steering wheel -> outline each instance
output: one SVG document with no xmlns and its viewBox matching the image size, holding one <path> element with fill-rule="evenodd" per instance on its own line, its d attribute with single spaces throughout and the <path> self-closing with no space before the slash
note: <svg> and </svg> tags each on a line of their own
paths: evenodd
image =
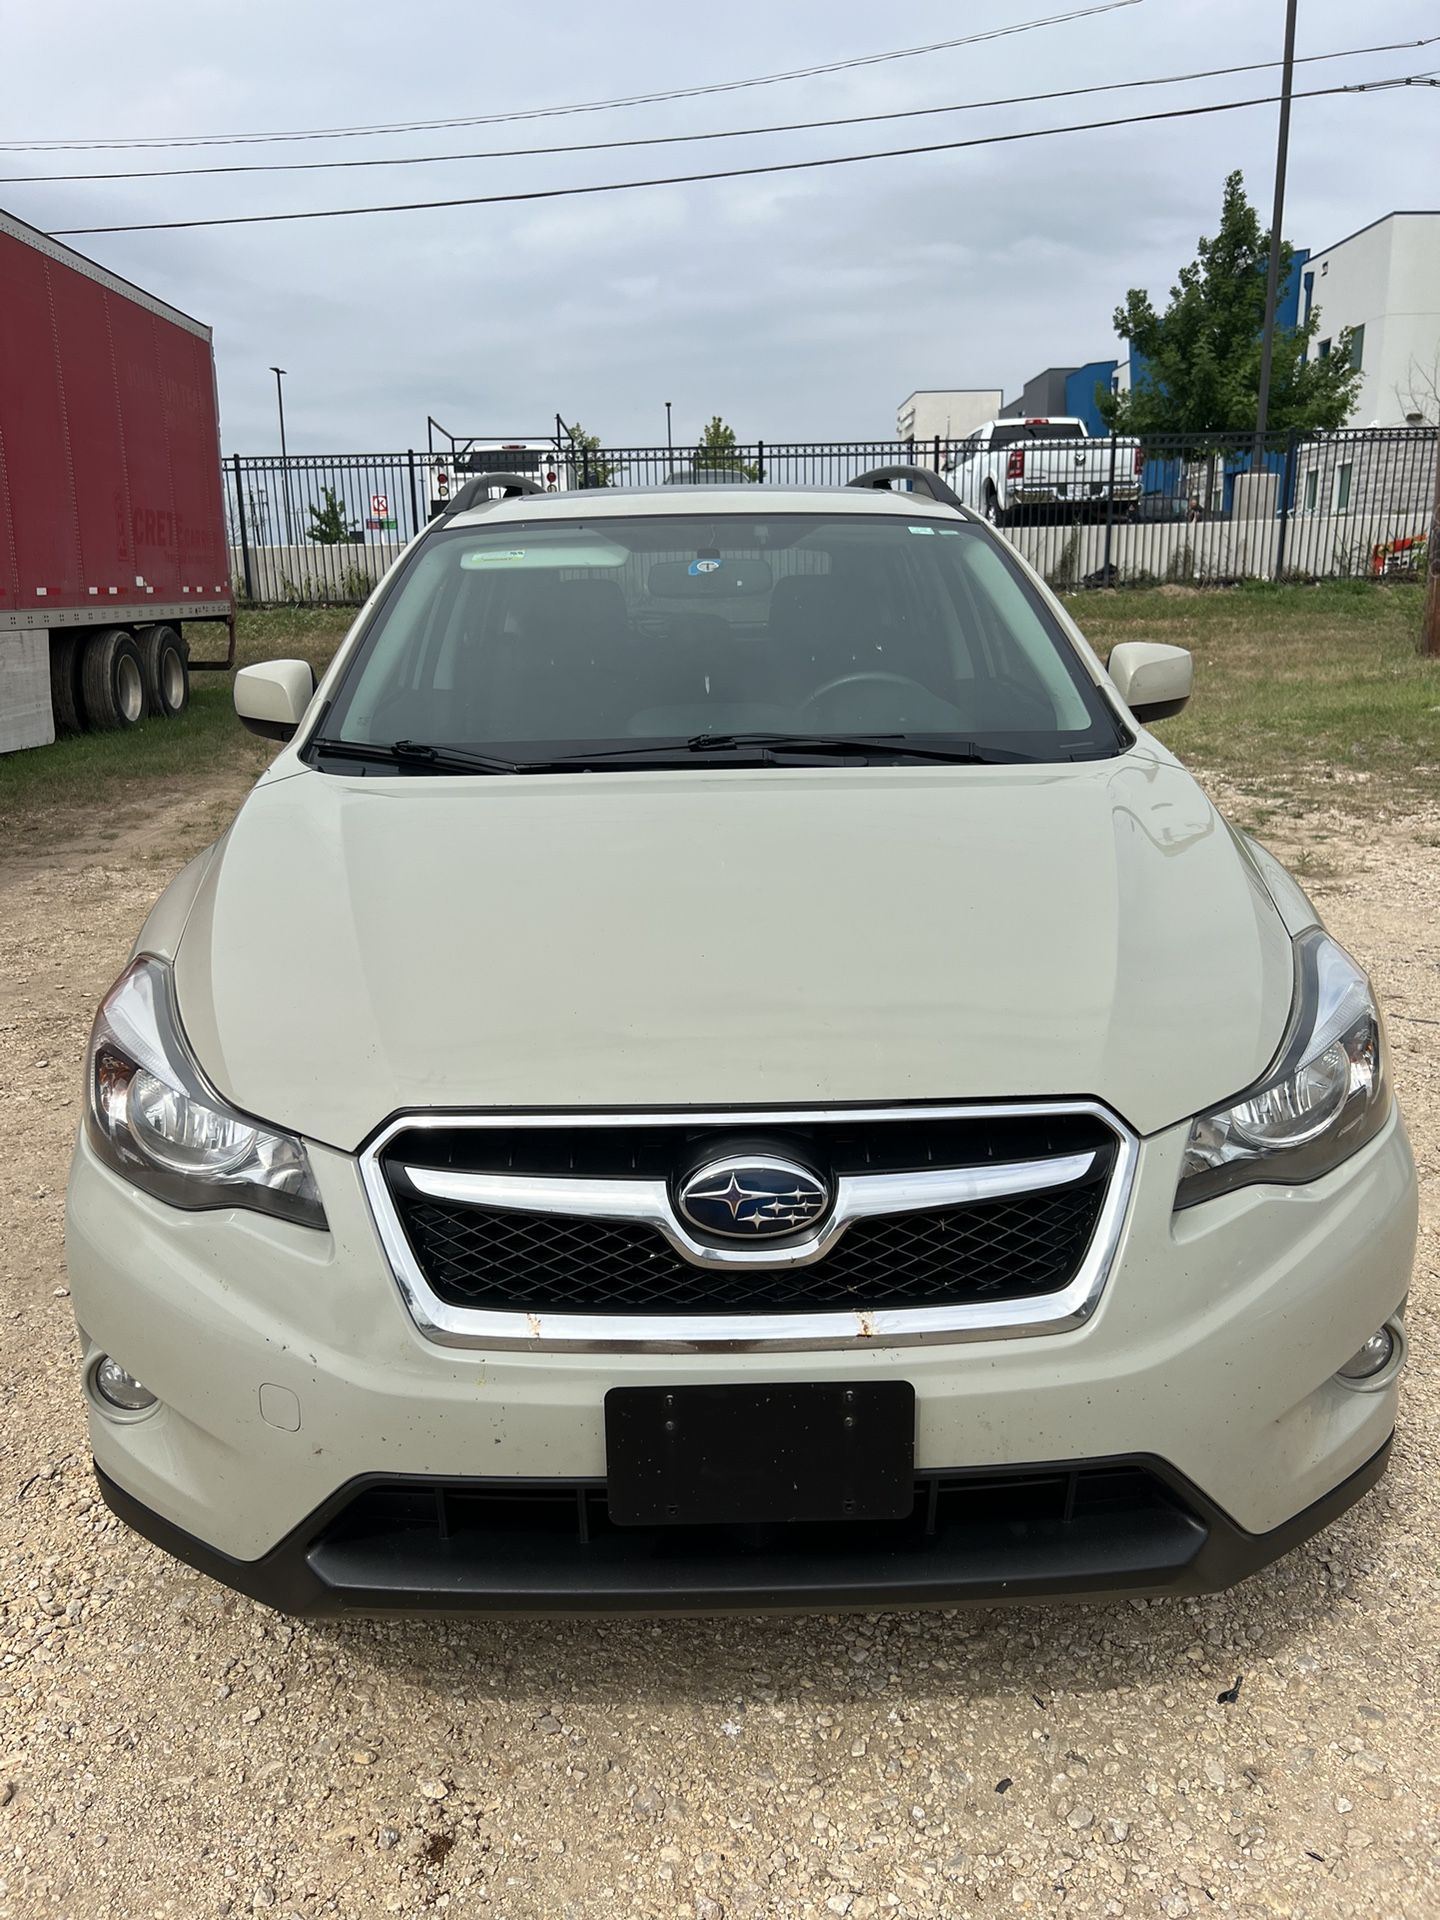
<svg viewBox="0 0 1440 1920">
<path fill-rule="evenodd" d="M 842 688 L 868 683 L 901 687 L 927 695 L 928 691 L 921 683 L 909 676 L 890 671 L 876 670 L 861 670 L 835 677 L 812 692 L 801 704 L 802 710 L 809 708 L 830 694 Z"/>
</svg>

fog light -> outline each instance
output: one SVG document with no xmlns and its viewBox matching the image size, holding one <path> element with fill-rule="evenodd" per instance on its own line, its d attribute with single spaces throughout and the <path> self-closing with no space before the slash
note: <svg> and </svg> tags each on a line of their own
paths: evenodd
<svg viewBox="0 0 1440 1920">
<path fill-rule="evenodd" d="M 1338 1372 L 1338 1378 L 1350 1381 L 1360 1381 L 1372 1378 L 1388 1366 L 1395 1352 L 1395 1338 L 1389 1327 L 1382 1327 L 1367 1340 Z"/>
<path fill-rule="evenodd" d="M 104 1400 L 118 1409 L 128 1411 L 142 1411 L 156 1404 L 157 1397 L 134 1376 L 121 1367 L 113 1358 L 107 1356 L 102 1358 L 95 1370 L 94 1381 L 97 1391 Z"/>
</svg>

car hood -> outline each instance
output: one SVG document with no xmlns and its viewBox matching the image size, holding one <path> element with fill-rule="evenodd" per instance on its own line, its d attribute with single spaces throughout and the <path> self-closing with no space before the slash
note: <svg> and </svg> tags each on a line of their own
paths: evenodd
<svg viewBox="0 0 1440 1920">
<path fill-rule="evenodd" d="M 200 883 L 175 959 L 180 1010 L 197 1057 L 220 1090 L 244 1110 L 332 1145 L 352 1149 L 402 1109 L 671 1107 L 1085 1096 L 1102 1099 L 1142 1133 L 1161 1128 L 1245 1088 L 1274 1056 L 1292 1003 L 1292 942 L 1255 870 L 1214 808 L 1179 764 L 1142 746 L 1115 760 L 1040 767 L 677 770 L 547 776 L 358 778 L 306 770 L 269 777 L 251 794 Z"/>
</svg>

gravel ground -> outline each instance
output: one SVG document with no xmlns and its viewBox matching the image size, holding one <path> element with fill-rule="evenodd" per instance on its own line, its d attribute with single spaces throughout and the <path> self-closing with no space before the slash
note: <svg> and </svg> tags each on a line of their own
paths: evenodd
<svg viewBox="0 0 1440 1920">
<path fill-rule="evenodd" d="M 124 1532 L 94 1493 L 81 1419 L 61 1237 L 63 1178 L 77 1111 L 77 1063 L 92 1008 L 169 873 L 222 824 L 239 793 L 230 785 L 166 795 L 144 820 L 119 818 L 0 857 L 0 1105 L 7 1144 L 0 1198 L 3 1630 L 0 1671 L 0 1916 L 144 1916 L 449 1914 L 547 1920 L 998 1914 L 1432 1916 L 1440 1912 L 1440 1733 L 1436 1732 L 1440 1422 L 1434 1370 L 1440 1091 L 1440 817 L 1386 819 L 1359 784 L 1339 794 L 1346 808 L 1290 820 L 1271 844 L 1305 869 L 1331 926 L 1372 967 L 1389 1010 L 1398 1081 L 1424 1176 L 1424 1229 L 1412 1303 L 1413 1356 L 1395 1463 L 1382 1487 L 1329 1533 L 1234 1593 L 1206 1601 L 783 1620 L 294 1624 L 217 1588 Z"/>
</svg>

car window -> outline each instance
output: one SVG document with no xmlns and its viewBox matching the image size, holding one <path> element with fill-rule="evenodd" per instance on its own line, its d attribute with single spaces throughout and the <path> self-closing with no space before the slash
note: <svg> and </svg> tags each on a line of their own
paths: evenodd
<svg viewBox="0 0 1440 1920">
<path fill-rule="evenodd" d="M 989 445 L 995 450 L 1035 441 L 1073 440 L 1086 437 L 1082 425 L 1074 420 L 1037 420 L 1033 421 L 1019 421 L 994 428 Z"/>
<path fill-rule="evenodd" d="M 1041 600 L 1000 545 L 973 524 L 875 514 L 744 516 L 696 514 L 545 519 L 439 530 L 420 545 L 377 612 L 327 712 L 325 736 L 358 745 L 411 741 L 529 758 L 633 741 L 680 746 L 700 734 L 760 731 L 812 737 L 841 733 L 996 746 L 1011 756 L 1044 759 L 1118 750 L 1120 728 Z"/>
</svg>

